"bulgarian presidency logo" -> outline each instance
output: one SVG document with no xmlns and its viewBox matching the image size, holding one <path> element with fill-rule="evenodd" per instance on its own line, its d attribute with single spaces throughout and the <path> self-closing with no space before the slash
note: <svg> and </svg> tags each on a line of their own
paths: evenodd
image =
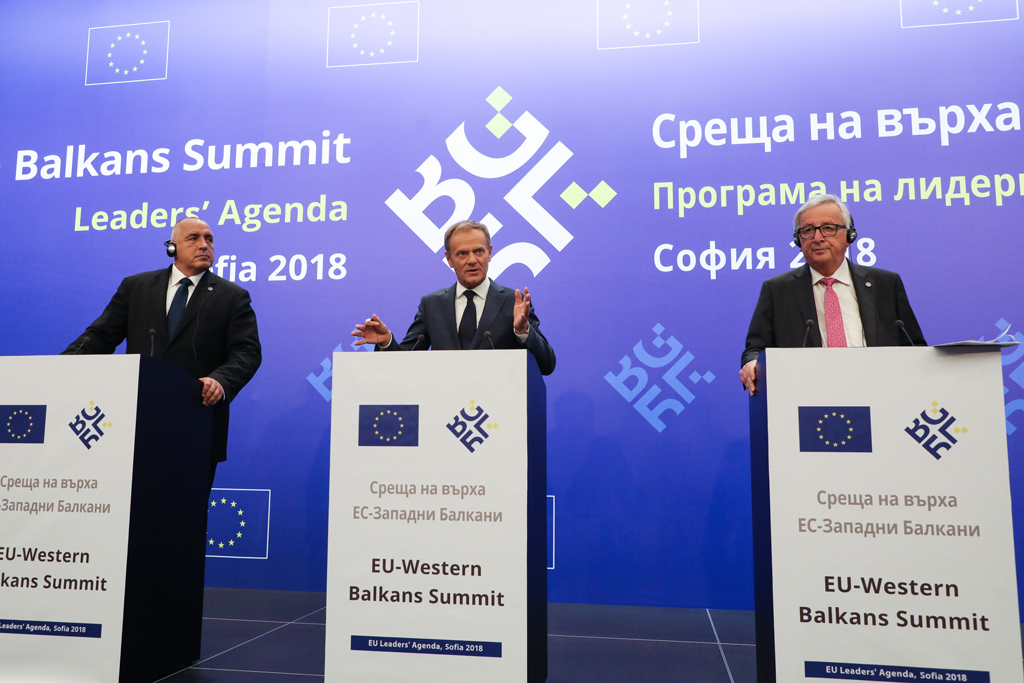
<svg viewBox="0 0 1024 683">
<path fill-rule="evenodd" d="M 800 452 L 852 452 L 871 453 L 872 449 L 870 407 L 862 406 L 853 407 L 849 406 L 800 406 L 799 411 Z"/>
<path fill-rule="evenodd" d="M 593 221 L 595 208 L 604 209 L 618 194 L 606 181 L 592 177 L 584 161 L 561 171 L 574 154 L 561 140 L 552 142 L 551 130 L 526 108 L 531 100 L 517 100 L 501 86 L 479 101 L 467 103 L 453 119 L 463 118 L 445 140 L 433 142 L 437 153 L 431 154 L 414 170 L 420 179 L 402 178 L 403 189 L 397 187 L 384 203 L 435 253 L 443 250 L 445 229 L 455 221 L 480 216 L 493 238 L 502 228 L 514 233 L 503 248 L 496 248 L 488 272 L 494 279 L 513 264 L 525 265 L 535 277 L 575 238 L 566 226 Z M 445 221 L 436 220 L 452 211 Z M 416 188 L 411 196 L 404 191 Z"/>
<path fill-rule="evenodd" d="M 358 446 L 418 446 L 419 405 L 359 405 Z"/>
<path fill-rule="evenodd" d="M 0 417 L 3 428 L 0 434 L 0 443 L 29 443 L 40 444 L 44 442 L 46 405 L 2 405 L 0 409 Z"/>
</svg>

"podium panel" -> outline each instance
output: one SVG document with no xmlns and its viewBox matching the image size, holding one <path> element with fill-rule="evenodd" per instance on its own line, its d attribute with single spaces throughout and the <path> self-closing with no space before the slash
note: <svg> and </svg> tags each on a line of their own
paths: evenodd
<svg viewBox="0 0 1024 683">
<path fill-rule="evenodd" d="M 380 683 L 420 680 L 514 682 L 543 681 L 546 676 L 545 486 L 546 481 L 544 389 L 535 361 L 524 351 L 489 351 L 476 352 L 336 353 L 334 359 L 325 681 L 371 680 Z"/>
<path fill-rule="evenodd" d="M 119 355 L 115 356 L 76 356 L 0 357 L 0 509 L 5 521 L 0 556 L 0 680 L 81 683 L 139 683 L 153 680 L 188 665 L 199 656 L 204 561 L 205 495 L 209 469 L 210 414 L 194 396 L 195 379 L 165 360 Z"/>
<path fill-rule="evenodd" d="M 1021 649 L 1000 357 L 997 349 L 896 347 L 851 349 L 768 349 L 759 361 L 759 391 L 750 404 L 755 556 L 755 590 L 759 681 L 846 680 L 936 680 L 972 683 L 1022 680 Z"/>
<path fill-rule="evenodd" d="M 23 681 L 116 681 L 119 669 L 139 368 L 138 356 L 130 359 L 109 357 L 0 357 L 0 489 L 0 513 L 5 517 L 0 590 L 0 679 Z"/>
</svg>

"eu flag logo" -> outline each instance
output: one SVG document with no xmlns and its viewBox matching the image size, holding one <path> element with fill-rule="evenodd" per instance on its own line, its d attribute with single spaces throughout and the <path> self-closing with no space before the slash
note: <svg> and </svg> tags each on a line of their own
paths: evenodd
<svg viewBox="0 0 1024 683">
<path fill-rule="evenodd" d="M 0 443 L 44 443 L 46 405 L 1 405 L 0 410 Z"/>
<path fill-rule="evenodd" d="M 208 508 L 207 557 L 223 557 L 253 559 L 268 559 L 271 490 L 267 489 L 215 489 L 211 491 Z"/>
<path fill-rule="evenodd" d="M 839 407 L 835 406 L 823 407 L 808 407 L 800 406 L 799 411 L 800 452 L 860 452 L 867 453 L 872 451 L 870 407 Z"/>
<path fill-rule="evenodd" d="M 146 23 L 90 28 L 88 34 L 86 76 L 85 85 L 96 85 L 167 79 L 170 21 L 159 21 Z"/>
<path fill-rule="evenodd" d="M 660 46 L 699 43 L 699 0 L 597 0 L 597 49 L 611 49 Z"/>
<path fill-rule="evenodd" d="M 901 0 L 900 4 L 902 28 L 907 28 L 979 23 L 998 21 L 1015 20 L 1019 18 L 1018 0 L 933 0 Z"/>
<path fill-rule="evenodd" d="M 328 30 L 327 67 L 340 67 L 413 62 L 418 61 L 419 43 L 419 0 L 402 0 L 404 1 L 333 7 L 328 9 Z"/>
<path fill-rule="evenodd" d="M 419 405 L 359 405 L 359 423 L 358 446 L 418 446 Z"/>
</svg>

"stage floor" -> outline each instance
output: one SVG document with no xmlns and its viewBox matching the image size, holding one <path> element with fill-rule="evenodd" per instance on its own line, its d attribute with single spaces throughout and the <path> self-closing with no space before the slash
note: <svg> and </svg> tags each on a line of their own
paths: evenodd
<svg viewBox="0 0 1024 683">
<path fill-rule="evenodd" d="M 741 611 L 549 603 L 549 683 L 756 683 L 753 612 Z M 162 679 L 168 683 L 305 683 L 324 680 L 325 616 L 325 593 L 206 588 L 201 660 L 190 668 Z"/>
</svg>

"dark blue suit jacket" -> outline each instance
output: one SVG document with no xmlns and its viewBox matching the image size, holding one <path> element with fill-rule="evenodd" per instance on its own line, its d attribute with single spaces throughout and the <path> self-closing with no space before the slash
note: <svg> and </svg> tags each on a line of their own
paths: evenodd
<svg viewBox="0 0 1024 683">
<path fill-rule="evenodd" d="M 748 330 L 745 349 L 741 358 L 741 366 L 752 360 L 756 360 L 761 351 L 768 347 L 800 348 L 806 334 L 808 347 L 822 347 L 822 339 L 817 323 L 818 319 L 813 297 L 810 267 L 803 266 L 766 280 L 763 284 Z M 910 345 L 907 337 L 896 325 L 896 320 L 902 320 L 907 333 L 916 345 L 926 345 L 926 341 L 910 304 L 900 276 L 891 271 L 859 265 L 849 262 L 867 347 Z M 808 335 L 806 320 L 815 321 Z"/>
<path fill-rule="evenodd" d="M 214 406 L 212 453 L 215 461 L 226 460 L 229 411 L 228 404 L 253 376 L 261 363 L 261 351 L 256 320 L 248 292 L 243 288 L 206 270 L 189 301 L 174 335 L 168 336 L 166 318 L 166 298 L 170 271 L 169 267 L 160 270 L 147 272 L 124 278 L 105 310 L 63 353 L 109 354 L 126 339 L 126 353 L 157 356 L 172 361 L 196 377 L 212 377 L 221 384 L 225 393 L 224 400 Z"/>
<path fill-rule="evenodd" d="M 416 316 L 403 341 L 399 344 L 393 335 L 389 346 L 376 348 L 383 351 L 402 350 L 425 350 L 429 348 L 441 350 L 462 350 L 455 319 L 455 300 L 456 284 L 448 288 L 439 290 L 425 296 L 421 299 Z M 515 295 L 514 290 L 501 286 L 492 280 L 477 330 L 469 349 L 490 349 L 492 342 L 495 349 L 516 349 L 525 348 L 513 331 Z M 534 356 L 543 375 L 549 375 L 554 369 L 556 361 L 555 353 L 539 328 L 539 321 L 531 304 L 529 318 L 530 330 L 525 347 Z M 486 330 L 492 334 L 489 342 L 485 335 Z M 421 334 L 424 338 L 418 341 Z"/>
</svg>

